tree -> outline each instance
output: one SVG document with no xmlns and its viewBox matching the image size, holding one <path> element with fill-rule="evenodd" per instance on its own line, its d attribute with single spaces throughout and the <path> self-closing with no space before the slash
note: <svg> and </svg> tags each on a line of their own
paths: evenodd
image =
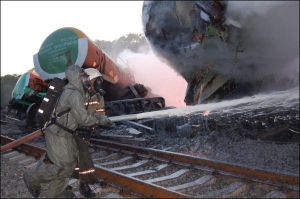
<svg viewBox="0 0 300 199">
<path fill-rule="evenodd" d="M 4 107 L 9 104 L 8 103 L 11 98 L 12 92 L 14 87 L 20 76 L 20 75 L 15 74 L 13 75 L 5 75 L 3 78 L 1 75 L 1 107 Z"/>
<path fill-rule="evenodd" d="M 129 34 L 122 36 L 118 39 L 111 42 L 112 41 L 97 40 L 96 39 L 95 44 L 110 56 L 116 56 L 124 50 L 127 49 L 133 51 L 131 52 L 139 53 L 146 49 L 147 50 L 151 49 L 150 48 L 147 42 L 145 37 L 141 34 L 137 34 L 129 33 Z"/>
</svg>

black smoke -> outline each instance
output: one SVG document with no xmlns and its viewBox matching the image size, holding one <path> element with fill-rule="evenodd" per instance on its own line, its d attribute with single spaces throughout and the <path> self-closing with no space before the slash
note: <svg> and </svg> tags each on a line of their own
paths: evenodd
<svg viewBox="0 0 300 199">
<path fill-rule="evenodd" d="M 296 76 L 299 80 L 299 1 L 228 1 L 225 22 L 228 26 L 227 38 L 226 42 L 219 38 L 206 38 L 201 44 L 197 43 L 191 35 L 191 20 L 189 14 L 195 1 L 145 1 L 143 9 L 143 22 L 145 34 L 152 48 L 161 59 L 185 78 L 197 70 L 209 67 L 218 73 L 225 75 L 232 75 L 244 81 L 256 80 L 270 74 L 275 76 L 278 82 L 287 76 Z M 236 52 L 237 49 L 242 52 Z"/>
</svg>

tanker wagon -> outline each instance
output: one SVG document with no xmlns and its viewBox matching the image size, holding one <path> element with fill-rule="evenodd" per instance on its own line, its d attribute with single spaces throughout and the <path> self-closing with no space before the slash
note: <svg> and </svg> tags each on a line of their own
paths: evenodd
<svg viewBox="0 0 300 199">
<path fill-rule="evenodd" d="M 53 32 L 44 40 L 38 52 L 33 57 L 34 65 L 37 75 L 33 78 L 32 82 L 39 82 L 38 86 L 30 85 L 29 82 L 23 82 L 22 89 L 18 88 L 18 83 L 16 84 L 10 104 L 13 104 L 12 108 L 19 110 L 20 101 L 22 101 L 22 111 L 26 113 L 26 123 L 31 126 L 35 124 L 35 116 L 43 98 L 53 78 L 65 79 L 65 71 L 69 65 L 75 64 L 83 68 L 96 68 L 102 75 L 104 80 L 103 89 L 107 92 L 104 96 L 105 102 L 105 113 L 109 116 L 113 116 L 131 114 L 159 110 L 165 107 L 165 102 L 164 98 L 155 95 L 149 92 L 144 85 L 136 83 L 132 74 L 115 62 L 101 49 L 84 33 L 80 30 L 72 27 L 64 27 Z M 29 93 L 34 100 L 28 100 Z M 16 101 L 16 97 L 19 93 L 19 95 Z"/>
<path fill-rule="evenodd" d="M 50 83 L 44 82 L 38 74 L 34 72 L 30 71 L 20 76 L 18 80 L 15 85 L 11 94 L 11 99 L 8 105 L 8 110 L 5 116 L 12 119 L 16 119 L 20 120 L 25 119 L 28 126 L 34 126 L 35 124 L 31 117 L 27 117 L 28 111 L 33 112 L 37 112 L 39 106 L 42 102 L 43 97 L 45 96 Z M 16 110 L 16 115 L 14 115 L 12 110 Z"/>
</svg>

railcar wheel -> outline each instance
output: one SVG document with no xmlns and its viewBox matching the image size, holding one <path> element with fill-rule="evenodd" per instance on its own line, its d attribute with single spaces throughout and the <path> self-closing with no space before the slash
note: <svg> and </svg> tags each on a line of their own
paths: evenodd
<svg viewBox="0 0 300 199">
<path fill-rule="evenodd" d="M 36 125 L 36 121 L 35 117 L 39 108 L 40 105 L 35 103 L 32 104 L 27 108 L 26 113 L 26 121 L 27 125 L 31 127 L 35 127 Z"/>
</svg>

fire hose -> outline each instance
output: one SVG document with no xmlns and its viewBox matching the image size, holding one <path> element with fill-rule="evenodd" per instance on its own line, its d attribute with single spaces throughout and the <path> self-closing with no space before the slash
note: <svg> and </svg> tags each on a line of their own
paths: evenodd
<svg viewBox="0 0 300 199">
<path fill-rule="evenodd" d="M 186 114 L 190 114 L 194 112 L 204 111 L 201 105 L 198 106 L 181 107 L 174 109 L 161 110 L 157 111 L 149 112 L 134 114 L 117 116 L 109 117 L 109 119 L 113 122 L 120 122 L 124 121 L 135 120 L 152 117 L 166 116 L 169 115 L 179 115 L 184 113 Z M 19 139 L 9 143 L 3 146 L 1 146 L 1 153 L 10 149 L 18 146 L 24 143 L 34 139 L 42 135 L 44 135 L 43 134 L 42 130 L 37 130 Z M 203 114 L 204 116 L 208 115 L 210 111 L 206 110 Z M 226 105 L 223 106 L 227 106 L 227 103 Z"/>
<path fill-rule="evenodd" d="M 1 153 L 13 148 L 14 148 L 24 143 L 32 140 L 42 135 L 43 135 L 43 133 L 42 129 L 39 129 L 25 136 L 11 142 L 3 146 L 1 146 Z M 109 117 L 109 118 L 112 122 L 116 122 L 132 120 L 136 120 L 137 118 L 137 114 L 131 114 L 133 115 L 129 115 L 119 116 Z"/>
</svg>

